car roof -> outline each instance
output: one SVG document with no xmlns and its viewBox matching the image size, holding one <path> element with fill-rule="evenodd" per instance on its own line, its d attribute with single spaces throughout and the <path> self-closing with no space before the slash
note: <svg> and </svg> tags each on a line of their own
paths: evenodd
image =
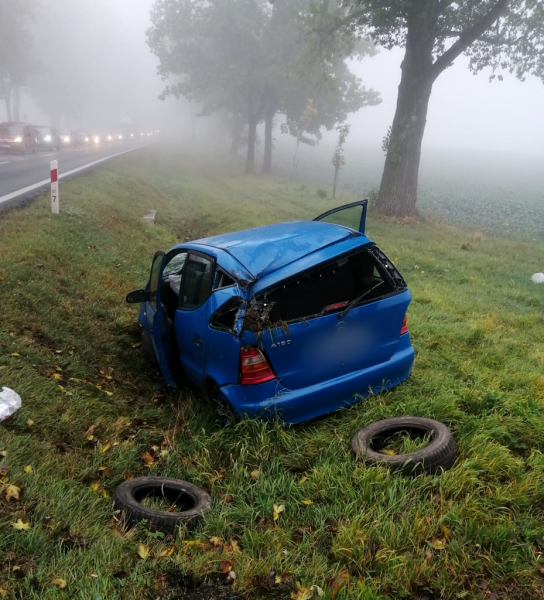
<svg viewBox="0 0 544 600">
<path fill-rule="evenodd" d="M 350 238 L 362 238 L 366 241 L 371 241 L 362 234 L 349 228 L 325 222 L 307 221 L 290 222 L 268 225 L 256 228 L 195 240 L 191 245 L 215 248 L 225 251 L 237 260 L 256 279 L 261 279 L 271 273 L 324 248 Z"/>
</svg>

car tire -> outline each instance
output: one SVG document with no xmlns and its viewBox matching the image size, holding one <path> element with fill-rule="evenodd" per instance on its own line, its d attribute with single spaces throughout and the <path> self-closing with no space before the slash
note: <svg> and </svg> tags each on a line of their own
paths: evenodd
<svg viewBox="0 0 544 600">
<path fill-rule="evenodd" d="M 172 534 L 181 523 L 193 523 L 203 515 L 210 511 L 212 503 L 211 497 L 205 490 L 185 481 L 175 479 L 159 477 L 137 477 L 122 483 L 115 492 L 114 501 L 115 507 L 123 513 L 126 521 L 130 523 L 135 523 L 145 520 L 150 531 L 160 531 Z M 188 509 L 178 512 L 170 512 L 157 510 L 143 506 L 139 500 L 153 492 L 168 493 L 171 499 L 182 497 Z"/>
<path fill-rule="evenodd" d="M 356 456 L 361 458 L 368 464 L 386 466 L 405 475 L 436 474 L 453 466 L 456 456 L 456 449 L 454 440 L 450 430 L 444 424 L 431 419 L 416 417 L 401 417 L 382 420 L 366 426 L 355 434 L 351 441 L 351 450 Z M 383 440 L 392 435 L 403 430 L 416 431 L 430 436 L 430 441 L 428 445 L 420 450 L 408 454 L 390 455 L 383 454 L 373 448 L 376 441 Z"/>
</svg>

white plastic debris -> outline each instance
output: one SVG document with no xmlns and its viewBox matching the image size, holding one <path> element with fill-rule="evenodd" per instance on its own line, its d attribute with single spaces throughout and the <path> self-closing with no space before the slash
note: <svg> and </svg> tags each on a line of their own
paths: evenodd
<svg viewBox="0 0 544 600">
<path fill-rule="evenodd" d="M 533 283 L 537 284 L 542 283 L 544 283 L 544 273 L 540 272 L 533 274 L 533 275 L 531 279 Z"/>
<path fill-rule="evenodd" d="M 4 386 L 0 392 L 0 422 L 7 418 L 17 411 L 21 406 L 22 401 L 19 395 L 14 391 Z"/>
</svg>

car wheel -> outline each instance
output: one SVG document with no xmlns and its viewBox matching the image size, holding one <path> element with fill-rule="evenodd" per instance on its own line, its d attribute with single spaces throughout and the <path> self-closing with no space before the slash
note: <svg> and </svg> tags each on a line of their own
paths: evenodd
<svg viewBox="0 0 544 600">
<path fill-rule="evenodd" d="M 387 419 L 375 422 L 358 431 L 351 441 L 351 449 L 353 453 L 369 464 L 386 466 L 393 470 L 398 471 L 406 475 L 418 475 L 423 473 L 434 474 L 450 469 L 454 464 L 456 456 L 455 442 L 450 430 L 443 424 L 437 421 L 425 418 L 415 417 L 400 417 Z M 429 442 L 424 448 L 405 454 L 385 454 L 380 451 L 389 439 L 399 433 L 429 437 Z"/>
<path fill-rule="evenodd" d="M 157 477 L 137 477 L 122 483 L 115 492 L 114 501 L 115 507 L 123 512 L 126 520 L 132 523 L 136 523 L 145 520 L 147 527 L 150 531 L 161 531 L 167 533 L 173 533 L 179 524 L 197 521 L 202 515 L 210 511 L 212 502 L 211 496 L 204 490 L 188 482 L 169 478 Z M 146 506 L 141 503 L 145 499 L 154 499 L 158 501 L 163 501 L 179 510 L 174 512 L 160 510 Z"/>
<path fill-rule="evenodd" d="M 221 425 L 224 426 L 230 421 L 236 418 L 237 413 L 236 412 L 226 397 L 221 391 L 221 388 L 216 383 L 212 381 L 210 387 L 208 387 L 207 397 L 211 401 L 217 412 Z"/>
<path fill-rule="evenodd" d="M 141 338 L 141 346 L 144 353 L 147 359 L 150 363 L 154 365 L 158 365 L 158 363 L 154 349 L 151 339 L 145 330 L 146 329 L 142 329 Z"/>
</svg>

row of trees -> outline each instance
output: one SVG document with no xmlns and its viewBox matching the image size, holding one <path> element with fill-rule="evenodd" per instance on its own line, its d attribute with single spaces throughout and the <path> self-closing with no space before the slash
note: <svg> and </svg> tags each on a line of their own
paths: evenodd
<svg viewBox="0 0 544 600">
<path fill-rule="evenodd" d="M 285 129 L 300 141 L 316 142 L 321 127 L 331 128 L 349 113 L 380 101 L 376 92 L 365 90 L 345 66 L 347 56 L 373 54 L 368 41 L 387 49 L 401 46 L 404 50 L 396 112 L 385 143 L 386 157 L 379 193 L 377 209 L 384 214 L 394 216 L 416 216 L 419 165 L 428 107 L 434 82 L 463 53 L 469 56 L 471 71 L 491 70 L 490 79 L 500 79 L 506 70 L 522 80 L 530 74 L 544 79 L 544 0 L 335 0 L 157 0 L 152 16 L 152 26 L 148 33 L 148 43 L 159 59 L 162 78 L 177 77 L 178 81 L 167 86 L 164 93 L 184 96 L 201 104 L 206 114 L 223 108 L 231 113 L 234 148 L 243 124 L 249 125 L 247 171 L 254 170 L 255 128 L 260 121 L 265 121 L 265 159 L 263 170 L 270 171 L 273 119 L 279 112 L 285 116 Z M 301 126 L 301 118 L 310 98 L 317 110 L 309 125 Z M 470 102 L 464 101 L 463 110 L 470 110 Z"/>
<path fill-rule="evenodd" d="M 267 173 L 271 171 L 274 123 L 277 116 L 282 114 L 282 132 L 291 134 L 300 143 L 315 144 L 320 138 L 322 128 L 331 129 L 339 122 L 344 121 L 349 113 L 380 102 L 379 93 L 366 89 L 346 64 L 346 57 L 372 55 L 375 51 L 372 44 L 349 38 L 339 31 L 321 39 L 304 25 L 311 12 L 313 0 L 157 0 L 151 14 L 152 25 L 147 33 L 148 44 L 160 60 L 159 72 L 164 79 L 170 80 L 162 95 L 183 96 L 201 107 L 201 116 L 216 113 L 227 115 L 231 130 L 233 153 L 239 149 L 244 131 L 247 141 L 246 173 L 254 172 L 257 126 L 264 121 L 264 157 L 262 170 Z"/>
<path fill-rule="evenodd" d="M 27 0 L 23 2 L 19 0 L 1 0 L 0 5 L 0 97 L 4 102 L 8 120 L 20 120 L 20 90 L 34 72 L 36 68 L 32 52 L 33 39 L 31 32 L 31 26 L 34 15 L 35 5 L 32 0 Z"/>
</svg>

